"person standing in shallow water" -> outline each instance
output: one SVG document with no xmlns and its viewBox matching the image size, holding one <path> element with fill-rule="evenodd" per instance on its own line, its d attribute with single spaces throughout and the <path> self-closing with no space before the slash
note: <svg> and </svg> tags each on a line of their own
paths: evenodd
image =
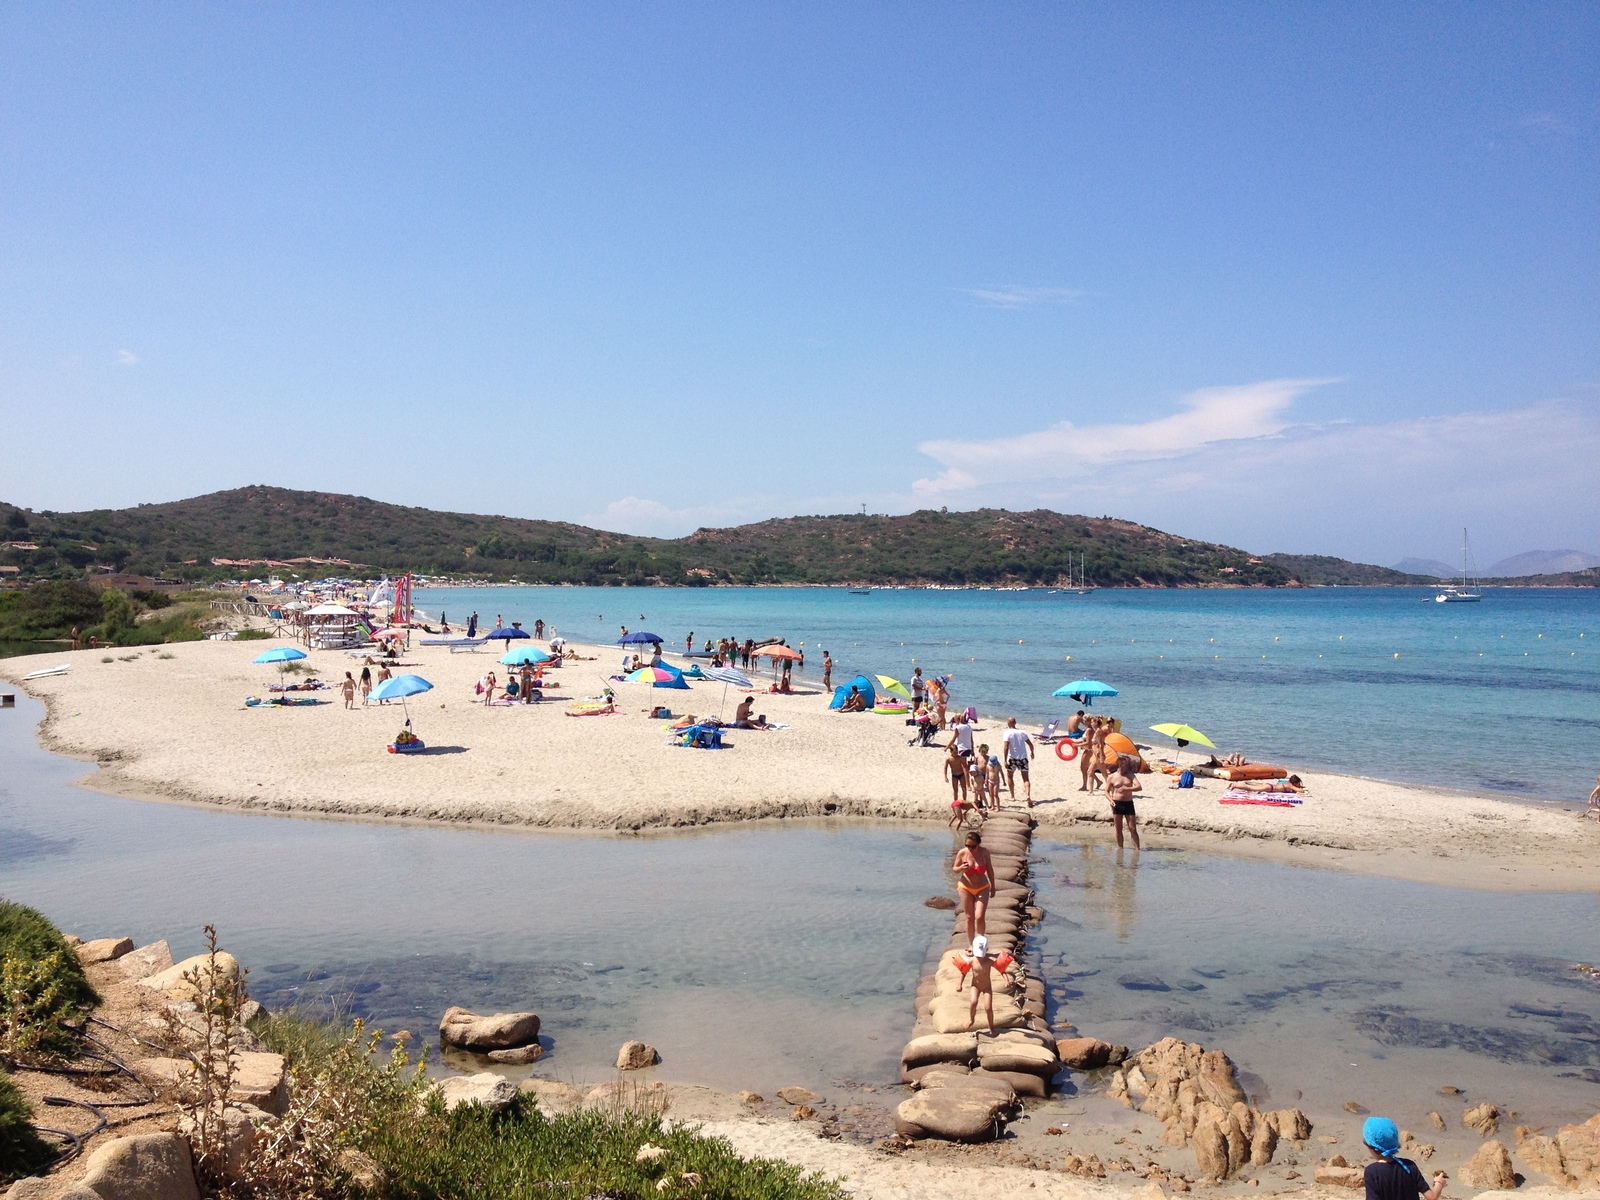
<svg viewBox="0 0 1600 1200">
<path fill-rule="evenodd" d="M 832 661 L 828 651 L 824 649 L 822 664 L 822 686 L 824 690 L 831 689 L 831 679 Z"/>
<path fill-rule="evenodd" d="M 1106 784 L 1106 796 L 1111 808 L 1115 829 L 1116 843 L 1119 849 L 1123 847 L 1123 824 L 1127 821 L 1132 842 L 1136 850 L 1141 849 L 1133 793 L 1143 789 L 1135 776 L 1135 764 L 1133 758 L 1124 755 L 1119 757 L 1118 764 L 1108 777 Z"/>
</svg>

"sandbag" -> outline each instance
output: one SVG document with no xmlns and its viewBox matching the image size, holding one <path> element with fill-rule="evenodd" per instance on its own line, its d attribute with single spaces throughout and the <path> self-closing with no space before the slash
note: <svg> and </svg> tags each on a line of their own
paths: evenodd
<svg viewBox="0 0 1600 1200">
<path fill-rule="evenodd" d="M 987 1089 L 941 1087 L 921 1090 L 899 1105 L 896 1114 L 896 1131 L 912 1138 L 938 1137 L 945 1140 L 971 1142 L 991 1140 L 996 1134 L 999 1116 L 1008 1106 L 1002 1096 Z"/>
<path fill-rule="evenodd" d="M 1047 1097 L 1050 1091 L 1049 1080 L 1041 1076 L 1020 1072 L 991 1071 L 985 1067 L 972 1073 L 973 1080 L 992 1079 L 1006 1082 L 1018 1096 L 1041 1098 Z"/>
<path fill-rule="evenodd" d="M 959 1033 L 974 1030 L 988 1030 L 988 1019 L 981 999 L 974 1024 L 969 1019 L 969 995 L 964 993 L 960 995 L 942 996 L 933 1001 L 930 1013 L 934 1027 L 939 1033 Z M 997 1029 L 1026 1025 L 1027 1016 L 1007 994 L 995 993 L 994 998 L 994 1024 Z"/>
<path fill-rule="evenodd" d="M 901 1062 L 910 1068 L 934 1063 L 953 1062 L 969 1063 L 975 1060 L 977 1051 L 977 1036 L 973 1033 L 936 1035 L 916 1038 L 906 1044 L 902 1051 Z"/>
<path fill-rule="evenodd" d="M 980 1039 L 977 1046 L 978 1065 L 986 1070 L 1027 1073 L 1052 1078 L 1060 1068 L 1060 1060 L 1053 1045 L 1047 1046 L 1029 1038 L 1007 1036 Z"/>
</svg>

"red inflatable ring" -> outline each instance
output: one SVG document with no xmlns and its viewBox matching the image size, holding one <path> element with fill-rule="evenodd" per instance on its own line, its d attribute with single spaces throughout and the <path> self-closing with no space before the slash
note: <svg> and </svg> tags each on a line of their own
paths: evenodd
<svg viewBox="0 0 1600 1200">
<path fill-rule="evenodd" d="M 1077 742 L 1069 739 L 1064 739 L 1056 743 L 1055 749 L 1058 757 L 1067 762 L 1073 761 L 1078 756 L 1079 750 Z"/>
</svg>

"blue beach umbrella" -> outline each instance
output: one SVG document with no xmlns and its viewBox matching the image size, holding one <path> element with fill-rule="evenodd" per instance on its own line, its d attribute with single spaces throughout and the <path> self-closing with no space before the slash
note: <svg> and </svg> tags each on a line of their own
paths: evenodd
<svg viewBox="0 0 1600 1200">
<path fill-rule="evenodd" d="M 280 684 L 285 669 L 283 664 L 292 661 L 305 659 L 307 655 L 302 651 L 293 647 L 284 646 L 271 649 L 264 652 L 252 660 L 254 664 L 279 664 Z"/>
<path fill-rule="evenodd" d="M 407 697 L 423 693 L 432 689 L 433 685 L 419 676 L 412 674 L 403 674 L 381 682 L 369 695 L 369 700 L 382 701 L 401 698 L 406 714 L 406 722 L 409 727 L 409 712 L 405 702 Z"/>
<path fill-rule="evenodd" d="M 526 631 L 514 626 L 510 626 L 491 630 L 485 637 L 491 639 L 501 639 L 508 642 L 514 639 L 530 639 L 531 635 Z"/>
<path fill-rule="evenodd" d="M 1119 691 L 1100 681 L 1080 679 L 1064 685 L 1054 692 L 1052 696 L 1073 698 L 1086 706 L 1092 705 L 1092 698 L 1116 697 Z"/>
<path fill-rule="evenodd" d="M 648 632 L 640 631 L 626 634 L 618 640 L 617 645 L 648 644 L 662 645 L 664 640 L 659 636 Z"/>
<path fill-rule="evenodd" d="M 538 664 L 547 662 L 552 660 L 552 655 L 534 646 L 518 647 L 505 654 L 499 661 L 502 665 L 513 666 L 520 666 L 526 663 Z"/>
</svg>

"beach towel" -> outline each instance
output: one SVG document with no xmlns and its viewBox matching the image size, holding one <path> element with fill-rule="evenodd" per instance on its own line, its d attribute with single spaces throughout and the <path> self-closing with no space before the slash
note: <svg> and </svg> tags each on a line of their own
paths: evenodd
<svg viewBox="0 0 1600 1200">
<path fill-rule="evenodd" d="M 1302 801 L 1299 796 L 1234 790 L 1230 789 L 1219 798 L 1219 803 L 1226 805 L 1243 805 L 1290 808 L 1300 805 Z"/>
</svg>

